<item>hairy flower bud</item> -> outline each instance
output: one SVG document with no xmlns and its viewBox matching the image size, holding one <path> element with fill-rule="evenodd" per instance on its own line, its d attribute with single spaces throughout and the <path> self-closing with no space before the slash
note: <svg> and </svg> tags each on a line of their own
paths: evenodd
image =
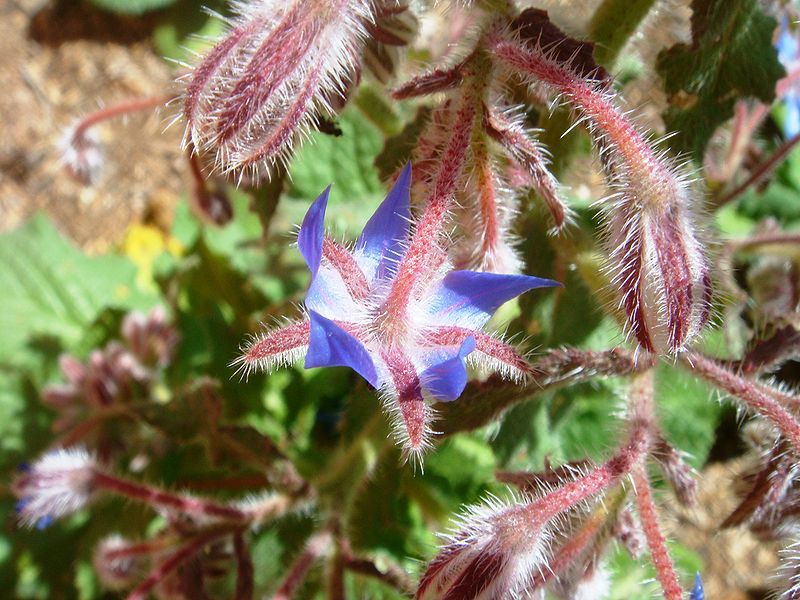
<svg viewBox="0 0 800 600">
<path fill-rule="evenodd" d="M 358 70 L 359 53 L 365 33 L 365 24 L 373 20 L 373 4 L 368 0 L 256 0 L 235 3 L 236 16 L 232 19 L 230 32 L 200 62 L 189 77 L 184 96 L 183 114 L 187 122 L 186 143 L 215 156 L 217 167 L 225 172 L 246 170 L 258 174 L 263 167 L 285 160 L 294 142 L 305 134 L 320 116 L 335 113 L 336 98 L 344 95 L 347 84 Z"/>
<path fill-rule="evenodd" d="M 506 505 L 495 499 L 486 504 L 469 509 L 463 517 L 461 531 L 449 538 L 449 542 L 429 565 L 420 583 L 416 596 L 418 600 L 497 598 L 515 597 L 525 591 L 533 573 L 546 568 L 549 532 L 528 513 L 528 505 Z"/>
<path fill-rule="evenodd" d="M 14 490 L 19 500 L 17 508 L 19 517 L 24 524 L 41 528 L 46 527 L 55 519 L 72 514 L 87 505 L 95 492 L 95 460 L 83 449 L 59 449 L 46 454 L 21 474 L 14 483 Z"/>
</svg>

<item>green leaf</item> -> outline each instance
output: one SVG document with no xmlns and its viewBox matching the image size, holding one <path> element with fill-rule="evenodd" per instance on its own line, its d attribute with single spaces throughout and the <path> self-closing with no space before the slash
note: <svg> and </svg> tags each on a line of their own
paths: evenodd
<svg viewBox="0 0 800 600">
<path fill-rule="evenodd" d="M 772 44 L 772 37 L 776 27 L 775 20 L 763 14 L 756 0 L 693 0 L 692 34 L 694 39 L 691 45 L 679 44 L 661 53 L 658 58 L 656 67 L 663 80 L 671 105 L 663 114 L 668 131 L 677 133 L 669 143 L 674 150 L 691 153 L 696 162 L 701 163 L 706 145 L 714 130 L 732 116 L 735 102 L 740 98 L 755 97 L 766 103 L 773 101 L 776 81 L 786 75 Z"/>
<path fill-rule="evenodd" d="M 98 257 L 88 257 L 64 240 L 46 217 L 39 214 L 17 230 L 0 236 L 0 302 L 3 306 L 0 316 L 0 362 L 16 363 L 20 351 L 32 335 L 44 335 L 57 339 L 67 346 L 75 345 L 104 308 L 113 307 L 125 310 L 150 308 L 155 298 L 144 294 L 135 288 L 136 270 L 134 264 L 124 257 L 109 255 Z"/>
<path fill-rule="evenodd" d="M 139 15 L 147 12 L 164 8 L 174 4 L 177 0 L 91 0 L 93 4 L 99 7 L 116 13 L 132 15 Z"/>
<path fill-rule="evenodd" d="M 194 60 L 193 53 L 203 53 L 211 47 L 209 40 L 213 40 L 222 36 L 225 30 L 225 22 L 221 19 L 200 9 L 200 5 L 192 0 L 160 0 L 171 6 L 153 30 L 153 42 L 158 53 L 167 59 L 178 61 Z M 221 14 L 226 6 L 219 0 L 206 0 L 201 4 L 208 9 Z M 103 3 L 109 0 L 98 0 Z"/>
<path fill-rule="evenodd" d="M 668 441 L 676 448 L 689 454 L 688 462 L 695 467 L 702 467 L 713 444 L 722 409 L 715 391 L 702 381 L 687 371 L 662 363 L 657 367 L 655 381 L 655 397 L 659 421 Z"/>
<path fill-rule="evenodd" d="M 316 132 L 311 135 L 309 142 L 303 146 L 293 159 L 290 170 L 292 182 L 290 193 L 292 197 L 306 199 L 309 203 L 328 186 L 332 184 L 331 198 L 332 204 L 343 202 L 361 204 L 366 200 L 381 199 L 385 193 L 385 188 L 380 182 L 372 163 L 383 147 L 382 135 L 357 109 L 347 109 L 336 122 L 342 134 L 337 136 Z"/>
</svg>

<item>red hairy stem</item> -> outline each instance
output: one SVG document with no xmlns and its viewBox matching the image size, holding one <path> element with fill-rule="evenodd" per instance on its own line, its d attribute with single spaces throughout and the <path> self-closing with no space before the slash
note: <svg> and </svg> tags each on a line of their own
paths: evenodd
<svg viewBox="0 0 800 600">
<path fill-rule="evenodd" d="M 581 77 L 556 60 L 547 59 L 547 50 L 534 51 L 518 41 L 496 38 L 491 43 L 496 56 L 516 69 L 556 89 L 589 118 L 593 126 L 610 139 L 615 149 L 621 153 L 627 166 L 635 170 L 629 177 L 641 181 L 645 181 L 657 178 L 673 178 L 672 173 L 666 172 L 663 163 L 655 154 L 642 135 L 629 119 L 625 117 L 609 98 L 602 83 Z"/>
<path fill-rule="evenodd" d="M 154 567 L 145 579 L 127 596 L 127 600 L 145 600 L 153 589 L 171 573 L 193 558 L 202 548 L 216 539 L 228 534 L 230 532 L 215 532 L 199 535 L 179 548 L 166 559 Z"/>
<path fill-rule="evenodd" d="M 476 113 L 476 96 L 481 92 L 473 86 L 468 86 L 462 95 L 459 108 L 454 120 L 449 141 L 440 159 L 438 171 L 433 181 L 432 190 L 422 215 L 416 226 L 408 248 L 401 261 L 391 290 L 384 304 L 384 311 L 400 320 L 405 317 L 409 301 L 419 281 L 428 276 L 432 259 L 436 259 L 436 254 L 441 254 L 441 245 L 446 217 L 452 206 L 457 182 L 465 162 Z"/>
<path fill-rule="evenodd" d="M 101 122 L 116 117 L 157 107 L 165 104 L 175 97 L 171 95 L 162 95 L 157 96 L 134 99 L 100 109 L 86 116 L 77 124 L 73 130 L 73 137 L 76 138 L 86 133 L 88 129 Z"/>
<path fill-rule="evenodd" d="M 337 242 L 326 236 L 323 241 L 322 254 L 323 258 L 339 273 L 351 297 L 356 300 L 365 300 L 369 294 L 369 284 L 364 274 L 349 251 L 343 246 Z"/>
<path fill-rule="evenodd" d="M 106 560 L 111 561 L 123 558 L 140 555 L 149 554 L 160 552 L 174 544 L 174 540 L 166 538 L 159 538 L 153 540 L 129 544 L 123 547 L 105 551 L 103 556 Z"/>
<path fill-rule="evenodd" d="M 796 451 L 800 451 L 800 424 L 782 402 L 792 401 L 794 409 L 798 404 L 798 400 L 761 384 L 747 379 L 726 368 L 716 361 L 696 352 L 687 354 L 683 359 L 684 364 L 688 366 L 692 371 L 737 399 L 744 405 L 773 423 L 791 443 Z"/>
<path fill-rule="evenodd" d="M 756 185 L 766 178 L 786 157 L 797 144 L 800 143 L 800 134 L 796 134 L 777 149 L 773 154 L 760 164 L 753 169 L 751 174 L 747 179 L 734 189 L 717 200 L 713 201 L 714 208 L 719 208 L 737 199 L 750 188 Z"/>
<path fill-rule="evenodd" d="M 272 598 L 272 600 L 291 600 L 294 596 L 314 563 L 326 552 L 332 541 L 332 534 L 328 531 L 323 531 L 316 534 L 309 539 L 304 549 L 291 565 L 286 576 Z"/>
<path fill-rule="evenodd" d="M 529 78 L 533 84 L 543 84 L 563 97 L 587 120 L 608 178 L 617 191 L 605 209 L 607 224 L 607 246 L 627 318 L 627 328 L 646 351 L 673 354 L 684 349 L 708 321 L 711 290 L 708 262 L 692 221 L 689 188 L 679 169 L 662 154 L 655 152 L 645 137 L 628 117 L 615 105 L 607 76 L 592 60 L 590 46 L 567 37 L 550 22 L 543 10 L 527 9 L 513 22 L 511 34 L 496 34 L 489 40 L 489 47 L 498 59 Z"/>
<path fill-rule="evenodd" d="M 643 463 L 636 466 L 632 474 L 635 491 L 636 502 L 643 531 L 645 535 L 657 576 L 666 600 L 681 600 L 684 596 L 670 556 L 667 549 L 665 539 L 659 527 L 657 512 L 652 498 L 652 494 L 645 464 Z"/>
<path fill-rule="evenodd" d="M 156 488 L 125 480 L 101 471 L 95 471 L 92 482 L 99 488 L 156 507 L 175 510 L 186 514 L 204 517 L 209 517 L 233 521 L 251 521 L 251 516 L 246 512 L 230 506 L 199 499 L 172 494 Z"/>
<path fill-rule="evenodd" d="M 234 600 L 252 600 L 254 593 L 254 568 L 248 545 L 244 537 L 244 533 L 239 532 L 233 535 L 233 542 L 234 554 L 236 561 L 236 584 Z"/>
<path fill-rule="evenodd" d="M 496 111 L 493 111 L 485 104 L 483 116 L 484 128 L 489 135 L 503 146 L 513 159 L 523 167 L 529 175 L 536 191 L 544 201 L 552 217 L 555 230 L 559 230 L 565 225 L 569 210 L 558 193 L 558 183 L 548 168 L 545 155 L 537 143 L 527 135 L 523 128 Z"/>
<path fill-rule="evenodd" d="M 611 459 L 585 475 L 565 484 L 541 499 L 530 503 L 526 509 L 537 523 L 545 523 L 554 517 L 574 507 L 583 501 L 607 489 L 629 473 L 638 465 L 644 462 L 652 441 L 653 410 L 652 401 L 652 373 L 648 371 L 634 378 L 630 393 L 630 413 L 628 421 L 630 429 L 628 440 Z"/>
<path fill-rule="evenodd" d="M 391 94 L 394 99 L 399 100 L 446 91 L 455 88 L 462 82 L 464 75 L 464 70 L 469 58 L 450 68 L 437 69 L 414 78 L 395 90 Z"/>
<path fill-rule="evenodd" d="M 480 221 L 482 226 L 480 256 L 490 256 L 496 252 L 498 245 L 502 242 L 500 220 L 495 176 L 484 135 L 476 129 L 474 133 L 472 147 L 473 162 L 477 177 Z"/>
</svg>

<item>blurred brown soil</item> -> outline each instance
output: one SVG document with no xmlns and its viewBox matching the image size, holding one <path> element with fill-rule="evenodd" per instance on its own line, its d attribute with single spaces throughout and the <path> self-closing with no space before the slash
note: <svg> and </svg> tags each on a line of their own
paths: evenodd
<svg viewBox="0 0 800 600">
<path fill-rule="evenodd" d="M 677 540 L 700 556 L 705 567 L 702 574 L 707 600 L 761 600 L 770 597 L 768 593 L 779 565 L 777 555 L 780 545 L 776 542 L 765 542 L 758 539 L 743 526 L 721 530 L 720 525 L 735 509 L 740 499 L 733 492 L 736 483 L 750 465 L 747 459 L 739 458 L 711 464 L 698 475 L 699 488 L 697 506 L 686 508 L 668 500 L 666 493 L 662 498 L 665 504 L 664 519 L 666 528 L 672 538 Z"/>
<path fill-rule="evenodd" d="M 170 107 L 104 122 L 97 130 L 104 144 L 105 164 L 100 180 L 89 188 L 71 178 L 60 165 L 57 144 L 66 127 L 95 109 L 133 98 L 167 94 L 174 90 L 173 75 L 167 63 L 157 56 L 149 42 L 155 18 L 116 17 L 79 1 L 0 0 L 0 123 L 4 137 L 0 149 L 0 230 L 11 230 L 36 211 L 46 212 L 62 232 L 91 252 L 100 252 L 119 241 L 132 221 L 162 216 L 170 212 L 183 188 L 186 170 L 179 147 L 181 133 L 179 124 L 163 131 L 176 108 Z"/>
</svg>

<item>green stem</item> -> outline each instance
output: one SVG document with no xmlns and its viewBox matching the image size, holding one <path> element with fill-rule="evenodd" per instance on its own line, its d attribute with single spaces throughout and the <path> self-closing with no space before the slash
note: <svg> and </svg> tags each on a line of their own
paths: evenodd
<svg viewBox="0 0 800 600">
<path fill-rule="evenodd" d="M 591 19 L 589 26 L 589 38 L 596 43 L 594 54 L 596 62 L 612 70 L 620 52 L 630 38 L 636 31 L 657 0 L 604 0 Z"/>
</svg>

